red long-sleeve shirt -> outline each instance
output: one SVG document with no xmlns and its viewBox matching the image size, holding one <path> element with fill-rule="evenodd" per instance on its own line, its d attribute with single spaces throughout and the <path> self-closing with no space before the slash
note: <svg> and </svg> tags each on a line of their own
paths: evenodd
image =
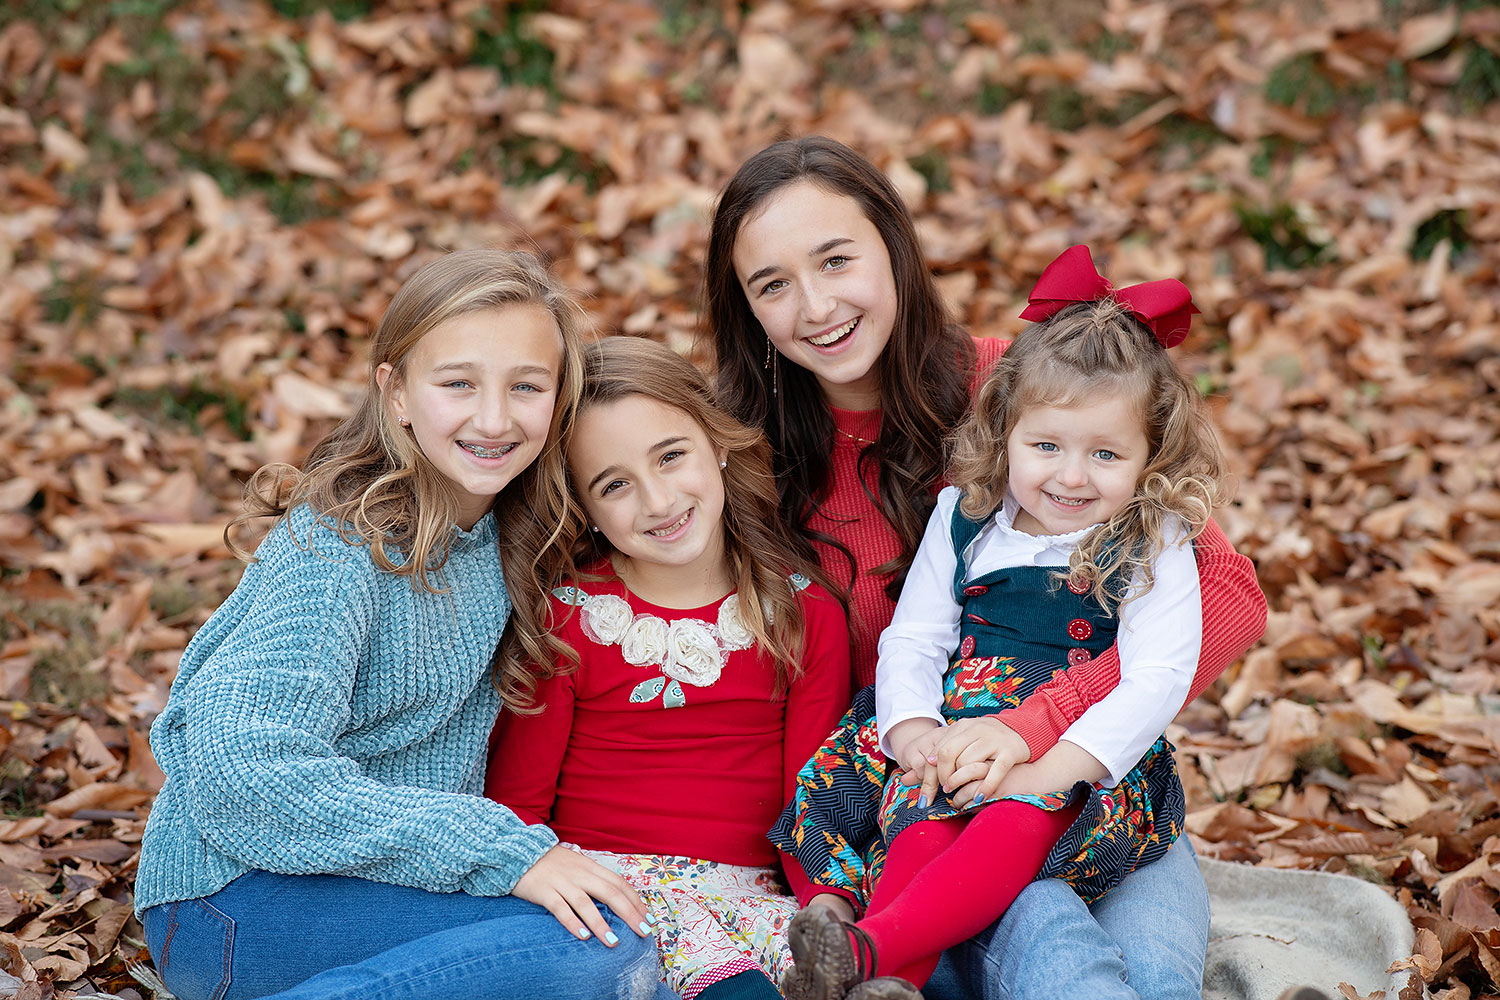
<svg viewBox="0 0 1500 1000">
<path fill-rule="evenodd" d="M 549 824 L 562 841 L 611 852 L 676 855 L 753 866 L 775 865 L 780 855 L 764 836 L 791 795 L 794 776 L 836 724 L 850 701 L 847 623 L 839 603 L 814 584 L 800 593 L 806 622 L 800 675 L 783 695 L 774 697 L 774 665 L 757 647 L 729 652 L 718 678 L 706 686 L 680 683 L 682 704 L 672 707 L 662 667 L 628 664 L 618 643 L 604 644 L 585 634 L 582 611 L 552 600 L 559 633 L 582 657 L 577 671 L 543 682 L 537 694 L 545 709 L 530 717 L 505 711 L 497 724 L 486 781 L 486 795 L 512 808 L 525 822 Z M 640 600 L 615 580 L 579 585 L 589 594 L 622 597 L 635 615 L 654 615 L 669 623 L 687 618 L 716 624 L 722 600 L 697 609 L 667 609 Z M 806 889 L 800 870 L 790 863 L 787 874 L 797 889 Z"/>
<path fill-rule="evenodd" d="M 874 577 L 869 570 L 895 557 L 901 550 L 900 540 L 871 497 L 879 489 L 873 465 L 865 470 L 869 493 L 860 486 L 859 451 L 878 437 L 882 412 L 833 409 L 836 428 L 828 491 L 810 525 L 842 542 L 855 555 L 856 573 L 850 599 L 850 625 L 853 643 L 853 684 L 857 688 L 874 682 L 877 640 L 894 613 L 894 602 L 883 592 L 889 577 Z M 1249 559 L 1235 552 L 1220 528 L 1211 522 L 1194 545 L 1199 567 L 1204 624 L 1202 653 L 1188 700 L 1195 698 L 1264 633 L 1267 606 Z M 1120 667 L 1117 649 L 1113 647 L 1097 658 L 1070 669 L 1034 693 L 1021 707 L 1000 713 L 999 718 L 1025 739 L 1035 759 L 1056 744 L 1070 724 L 1118 684 Z M 976 383 L 1007 347 L 1009 341 L 977 339 Z M 848 579 L 847 559 L 831 545 L 813 543 L 823 565 L 837 581 Z"/>
</svg>

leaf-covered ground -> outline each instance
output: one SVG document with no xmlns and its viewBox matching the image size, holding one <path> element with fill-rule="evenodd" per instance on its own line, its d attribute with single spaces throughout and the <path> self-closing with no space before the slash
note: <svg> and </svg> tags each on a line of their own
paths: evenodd
<svg viewBox="0 0 1500 1000">
<path fill-rule="evenodd" d="M 782 134 L 828 133 L 859 147 L 892 177 L 913 208 L 946 296 L 976 333 L 1010 335 L 1025 291 L 1051 256 L 1076 241 L 1092 244 L 1117 282 L 1181 276 L 1204 311 L 1185 354 L 1235 456 L 1239 493 L 1220 521 L 1257 564 L 1273 611 L 1264 642 L 1174 725 L 1190 796 L 1189 826 L 1200 853 L 1257 864 L 1350 872 L 1388 887 L 1420 929 L 1411 972 L 1442 1000 L 1498 995 L 1500 872 L 1500 439 L 1500 7 L 1433 0 L 1179 0 L 656 2 L 421 0 L 13 0 L 0 11 L 0 862 L 0 968 L 24 981 L 21 997 L 127 990 L 141 935 L 127 905 L 146 810 L 161 780 L 145 741 L 184 644 L 238 578 L 219 537 L 246 475 L 267 460 L 296 460 L 360 393 L 366 337 L 402 277 L 440 249 L 525 244 L 550 254 L 606 331 L 653 336 L 689 353 L 711 200 L 740 160 Z"/>
</svg>

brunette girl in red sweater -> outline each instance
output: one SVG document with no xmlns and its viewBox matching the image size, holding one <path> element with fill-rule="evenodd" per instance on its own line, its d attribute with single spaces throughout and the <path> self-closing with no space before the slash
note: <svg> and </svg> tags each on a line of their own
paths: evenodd
<svg viewBox="0 0 1500 1000">
<path fill-rule="evenodd" d="M 782 515 L 798 530 L 803 550 L 848 590 L 857 685 L 873 682 L 876 640 L 887 623 L 945 475 L 943 443 L 965 413 L 975 381 L 1005 345 L 971 338 L 948 317 L 925 261 L 912 219 L 894 187 L 868 160 L 835 140 L 809 137 L 776 143 L 747 160 L 722 192 L 713 220 L 705 269 L 704 317 L 717 359 L 720 398 L 742 421 L 763 427 L 773 446 Z M 1130 996 L 1187 997 L 1198 993 L 1208 919 L 1206 890 L 1185 841 L 1162 861 L 1132 874 L 1113 895 L 1121 926 L 1171 927 L 1173 948 L 1184 933 L 1196 937 L 1185 949 L 1198 957 L 1160 970 L 1149 956 L 1161 951 L 1148 933 L 1125 935 L 1073 912 L 1053 934 L 1119 956 L 1101 979 L 1130 980 Z M 1211 522 L 1195 544 L 1202 589 L 1203 645 L 1190 701 L 1260 637 L 1267 609 L 1250 564 Z M 1040 688 L 1022 707 L 974 721 L 1001 744 L 980 791 L 990 797 L 1010 766 L 1048 751 L 1078 717 L 1119 683 L 1119 653 L 1113 647 Z M 1045 919 L 1030 904 L 1048 892 L 1042 882 L 1022 893 L 1005 918 L 1014 923 Z M 1170 864 L 1171 893 L 1130 891 L 1143 874 Z M 848 900 L 814 890 L 810 898 L 852 917 Z M 951 777 L 955 759 L 939 759 L 939 773 Z"/>
<path fill-rule="evenodd" d="M 764 835 L 791 794 L 796 773 L 844 711 L 850 697 L 848 632 L 843 607 L 807 575 L 777 511 L 766 438 L 714 406 L 708 381 L 690 362 L 654 342 L 616 336 L 587 348 L 581 402 L 561 435 L 570 471 L 572 501 L 540 578 L 555 581 L 551 640 L 558 657 L 536 690 L 539 713 L 503 713 L 494 740 L 485 791 L 530 823 L 548 823 L 560 838 L 626 878 L 653 911 L 665 981 L 686 998 L 779 997 L 774 983 L 789 965 L 783 929 L 798 908 L 781 883 L 778 862 L 803 896 L 810 890 L 794 859 L 780 856 Z"/>
</svg>

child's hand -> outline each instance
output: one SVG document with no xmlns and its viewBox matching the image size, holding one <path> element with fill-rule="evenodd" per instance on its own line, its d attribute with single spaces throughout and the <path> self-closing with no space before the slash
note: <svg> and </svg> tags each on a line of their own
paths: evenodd
<svg viewBox="0 0 1500 1000">
<path fill-rule="evenodd" d="M 838 919 L 846 923 L 852 923 L 856 920 L 853 905 L 842 895 L 835 893 L 820 893 L 810 898 L 807 907 L 821 906 L 827 909 Z"/>
<path fill-rule="evenodd" d="M 568 931 L 583 940 L 594 935 L 611 948 L 619 942 L 593 901 L 603 902 L 641 937 L 650 936 L 649 914 L 639 895 L 621 876 L 579 853 L 562 846 L 553 846 L 514 884 L 512 895 L 537 904 L 550 912 Z"/>
<path fill-rule="evenodd" d="M 993 799 L 999 791 L 1001 783 L 1012 767 L 1030 759 L 1030 749 L 1022 738 L 993 715 L 959 720 L 948 727 L 936 750 L 933 773 L 956 805 L 962 807 L 972 799 L 982 801 Z"/>
<path fill-rule="evenodd" d="M 936 749 L 945 730 L 941 723 L 931 718 L 906 719 L 892 727 L 888 735 L 888 741 L 892 750 L 891 758 L 904 770 L 900 780 L 907 786 L 923 784 L 919 808 L 934 800 L 938 781 L 932 765 L 936 760 Z"/>
</svg>

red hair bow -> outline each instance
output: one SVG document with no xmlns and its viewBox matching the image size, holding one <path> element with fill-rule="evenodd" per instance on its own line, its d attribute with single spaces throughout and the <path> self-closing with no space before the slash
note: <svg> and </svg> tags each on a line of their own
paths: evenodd
<svg viewBox="0 0 1500 1000">
<path fill-rule="evenodd" d="M 1111 297 L 1145 324 L 1165 348 L 1173 347 L 1185 341 L 1192 315 L 1200 311 L 1192 304 L 1190 292 L 1182 282 L 1175 279 L 1165 279 L 1138 284 L 1117 290 L 1098 273 L 1087 245 L 1076 245 L 1064 251 L 1045 268 L 1029 296 L 1029 304 L 1020 316 L 1031 321 L 1045 320 L 1070 305 Z"/>
</svg>

